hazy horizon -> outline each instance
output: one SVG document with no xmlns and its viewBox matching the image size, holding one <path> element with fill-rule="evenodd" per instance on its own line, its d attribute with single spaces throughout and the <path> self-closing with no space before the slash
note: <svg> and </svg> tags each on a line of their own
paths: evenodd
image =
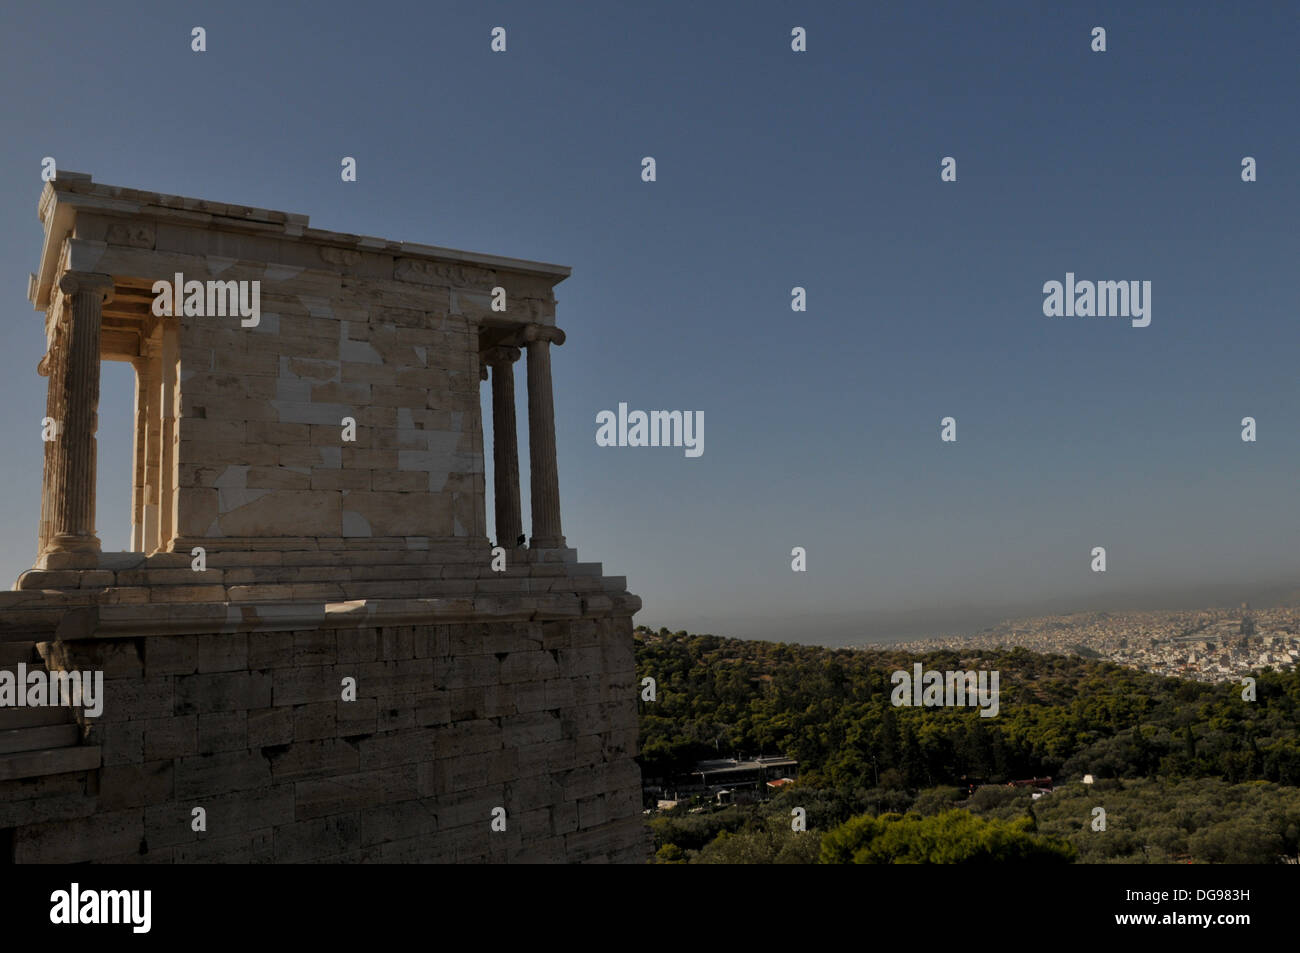
<svg viewBox="0 0 1300 953">
<path fill-rule="evenodd" d="M 1300 584 L 1282 581 L 1274 585 L 1228 584 L 1117 595 L 1089 603 L 1072 603 L 1068 597 L 1049 598 L 1017 605 L 956 607 L 945 609 L 916 609 L 885 613 L 865 613 L 857 620 L 847 615 L 813 613 L 790 626 L 762 617 L 740 615 L 705 617 L 695 625 L 660 622 L 652 606 L 645 609 L 636 617 L 636 624 L 650 628 L 762 641 L 782 641 L 836 648 L 955 635 L 972 635 L 1005 621 L 1089 613 L 1139 611 L 1172 612 L 1236 608 L 1244 601 L 1253 609 L 1300 606 Z"/>
</svg>

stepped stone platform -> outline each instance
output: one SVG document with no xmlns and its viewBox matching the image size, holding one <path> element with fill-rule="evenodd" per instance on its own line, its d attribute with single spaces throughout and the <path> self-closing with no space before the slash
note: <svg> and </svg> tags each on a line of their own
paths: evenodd
<svg viewBox="0 0 1300 953">
<path fill-rule="evenodd" d="M 565 339 L 555 324 L 552 287 L 569 273 L 565 267 L 311 229 L 305 216 L 96 184 L 86 175 L 61 173 L 40 196 L 45 242 L 29 294 L 45 318 L 48 438 L 36 556 L 10 592 L 0 592 L 0 673 L 102 674 L 102 709 L 0 702 L 0 863 L 643 862 L 649 853 L 640 800 L 632 617 L 642 605 L 623 579 L 579 558 L 562 534 L 549 349 Z M 132 552 L 103 552 L 94 530 L 99 361 L 131 361 L 137 378 Z M 237 314 L 157 313 L 148 289 L 180 272 L 189 280 L 258 281 L 263 314 L 249 325 Z M 532 536 L 522 536 L 513 364 L 526 351 Z M 488 539 L 479 386 L 491 379 L 496 546 Z"/>
</svg>

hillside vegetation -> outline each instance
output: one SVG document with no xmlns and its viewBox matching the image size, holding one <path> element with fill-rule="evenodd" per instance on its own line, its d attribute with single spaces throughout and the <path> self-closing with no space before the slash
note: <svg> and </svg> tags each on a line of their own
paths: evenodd
<svg viewBox="0 0 1300 953">
<path fill-rule="evenodd" d="M 761 804 L 690 814 L 683 808 L 652 820 L 661 861 L 719 862 L 972 862 L 991 859 L 1102 862 L 1273 862 L 1300 851 L 1300 672 L 1258 672 L 1255 701 L 1243 701 L 1241 685 L 1211 684 L 1161 677 L 1090 659 L 1035 654 L 1024 650 L 927 653 L 840 649 L 638 630 L 638 676 L 656 679 L 657 700 L 641 703 L 641 765 L 646 779 L 682 774 L 703 758 L 780 753 L 800 760 L 800 784 Z M 920 661 L 926 670 L 997 670 L 1002 695 L 997 717 L 980 717 L 976 708 L 893 706 L 889 674 Z M 1025 789 L 986 787 L 964 800 L 956 786 L 963 775 L 998 782 L 1045 776 L 1056 778 L 1056 791 L 1037 800 Z M 807 810 L 807 832 L 789 830 L 794 806 Z M 1106 830 L 1094 830 L 1097 807 L 1105 809 Z M 1083 774 L 1094 774 L 1096 784 L 1082 785 Z"/>
</svg>

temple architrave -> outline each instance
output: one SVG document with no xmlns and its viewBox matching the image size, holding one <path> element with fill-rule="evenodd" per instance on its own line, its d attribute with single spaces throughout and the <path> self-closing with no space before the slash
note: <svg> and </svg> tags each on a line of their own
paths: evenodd
<svg viewBox="0 0 1300 953">
<path fill-rule="evenodd" d="M 0 600 L 0 862 L 636 862 L 648 852 L 641 811 L 632 619 L 641 602 L 598 564 L 580 562 L 562 532 L 550 349 L 563 344 L 552 289 L 570 273 L 561 266 L 313 229 L 302 215 L 95 184 L 89 176 L 61 171 L 39 197 L 44 243 L 28 296 L 46 320 L 44 475 L 34 564 Z M 135 385 L 131 552 L 104 552 L 95 521 L 100 361 L 131 362 Z M 526 371 L 531 533 L 522 526 L 514 374 L 521 357 Z M 101 708 L 42 704 L 28 685 L 91 683 L 102 676 Z M 496 541 L 488 540 L 480 386 L 490 378 Z M 160 309 L 159 281 L 184 292 Z"/>
</svg>

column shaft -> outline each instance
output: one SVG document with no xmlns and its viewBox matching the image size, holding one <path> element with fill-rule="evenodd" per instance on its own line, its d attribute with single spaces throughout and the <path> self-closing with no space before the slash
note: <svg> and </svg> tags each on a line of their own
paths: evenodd
<svg viewBox="0 0 1300 953">
<path fill-rule="evenodd" d="M 163 430 L 160 405 L 161 372 L 160 345 L 161 329 L 146 344 L 145 351 L 148 371 L 145 382 L 148 386 L 146 451 L 145 456 L 142 552 L 151 553 L 158 549 L 159 541 L 160 480 L 162 456 L 161 447 Z"/>
<path fill-rule="evenodd" d="M 534 325 L 526 329 L 530 462 L 530 479 L 533 531 L 530 546 L 535 549 L 555 549 L 566 547 L 562 532 L 555 433 L 551 367 L 549 347 L 552 340 L 563 344 L 563 332 Z"/>
<path fill-rule="evenodd" d="M 59 323 L 57 319 L 48 332 L 47 351 L 38 368 L 38 372 L 47 378 L 47 393 L 46 416 L 42 423 L 42 436 L 44 457 L 40 525 L 38 535 L 38 553 L 45 552 L 53 536 L 53 504 L 56 469 L 61 457 L 58 452 L 58 427 L 63 415 L 60 404 L 63 377 L 64 347 Z M 47 428 L 53 429 L 53 439 L 46 440 Z"/>
<path fill-rule="evenodd" d="M 147 354 L 133 361 L 136 376 L 135 399 L 135 422 L 132 489 L 132 552 L 147 552 L 146 525 L 149 499 L 148 474 L 151 446 L 151 416 L 157 390 L 155 364 Z"/>
<path fill-rule="evenodd" d="M 495 517 L 497 544 L 508 549 L 518 546 L 523 533 L 520 498 L 520 488 L 513 362 L 520 356 L 517 348 L 498 347 L 489 351 L 485 357 L 491 370 Z"/>
<path fill-rule="evenodd" d="M 177 427 L 176 391 L 179 345 L 178 328 L 175 322 L 163 324 L 159 381 L 159 411 L 161 416 L 158 495 L 158 529 L 157 550 L 169 551 L 176 525 L 175 516 L 177 465 L 176 457 Z"/>
<path fill-rule="evenodd" d="M 35 371 L 45 378 L 45 419 L 40 422 L 40 437 L 44 451 L 43 479 L 40 483 L 40 526 L 36 551 L 43 554 L 55 534 L 55 493 L 56 475 L 62 455 L 59 451 L 59 423 L 64 415 L 60 402 L 64 377 L 65 349 L 58 312 L 45 322 L 45 354 Z"/>
<path fill-rule="evenodd" d="M 66 343 L 58 371 L 50 378 L 61 406 L 60 433 L 54 449 L 50 550 L 57 552 L 99 552 L 100 543 L 95 533 L 95 510 L 100 353 L 102 305 L 113 281 L 108 275 L 68 272 L 59 280 L 64 296 L 64 332 Z"/>
</svg>

